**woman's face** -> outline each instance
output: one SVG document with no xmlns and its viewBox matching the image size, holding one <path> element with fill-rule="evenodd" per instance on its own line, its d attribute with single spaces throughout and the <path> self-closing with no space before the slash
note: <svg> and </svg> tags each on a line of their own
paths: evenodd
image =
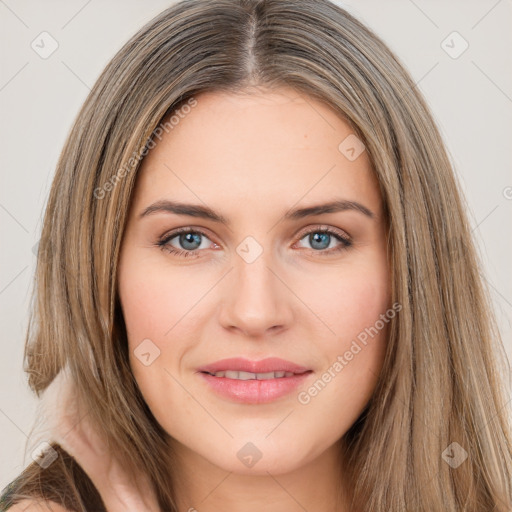
<svg viewBox="0 0 512 512">
<path fill-rule="evenodd" d="M 368 154 L 349 126 L 324 105 L 289 89 L 251 94 L 204 93 L 172 119 L 143 162 L 137 182 L 121 252 L 119 272 L 119 292 L 128 335 L 131 368 L 142 393 L 155 418 L 167 432 L 178 453 L 210 462 L 228 471 L 256 474 L 283 473 L 336 453 L 336 443 L 360 415 L 371 396 L 383 362 L 390 311 L 390 289 L 386 229 L 378 184 L 372 173 Z M 284 361 L 260 361 L 275 357 Z"/>
</svg>

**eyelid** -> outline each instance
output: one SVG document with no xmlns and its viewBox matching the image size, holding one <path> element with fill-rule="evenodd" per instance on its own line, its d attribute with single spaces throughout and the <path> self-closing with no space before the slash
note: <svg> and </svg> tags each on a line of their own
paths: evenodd
<svg viewBox="0 0 512 512">
<path fill-rule="evenodd" d="M 307 235 L 311 233 L 318 232 L 327 232 L 331 234 L 335 234 L 339 236 L 347 241 L 351 241 L 351 236 L 345 231 L 339 228 L 334 227 L 329 225 L 324 225 L 318 224 L 313 226 L 305 228 L 305 231 L 303 231 L 299 238 L 300 239 Z"/>
<path fill-rule="evenodd" d="M 182 233 L 198 233 L 203 235 L 211 240 L 211 236 L 206 229 L 192 226 L 185 226 L 187 227 L 176 228 L 166 232 L 158 238 L 158 242 L 168 241 L 178 235 Z"/>
</svg>

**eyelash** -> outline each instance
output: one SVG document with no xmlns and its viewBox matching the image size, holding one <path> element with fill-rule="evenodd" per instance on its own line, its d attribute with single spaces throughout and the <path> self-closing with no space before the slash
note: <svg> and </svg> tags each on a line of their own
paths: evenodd
<svg viewBox="0 0 512 512">
<path fill-rule="evenodd" d="M 209 237 L 205 232 L 199 229 L 183 228 L 179 228 L 168 234 L 164 234 L 155 244 L 164 251 L 179 257 L 198 257 L 198 250 L 183 250 L 177 249 L 169 245 L 169 243 L 172 239 L 181 234 L 199 234 L 207 238 Z M 297 240 L 300 241 L 308 235 L 312 233 L 323 233 L 331 235 L 341 242 L 340 246 L 326 250 L 319 250 L 309 249 L 310 252 L 324 256 L 326 256 L 346 250 L 352 246 L 352 241 L 347 237 L 343 236 L 337 231 L 330 228 L 320 228 L 316 227 L 308 230 Z"/>
</svg>

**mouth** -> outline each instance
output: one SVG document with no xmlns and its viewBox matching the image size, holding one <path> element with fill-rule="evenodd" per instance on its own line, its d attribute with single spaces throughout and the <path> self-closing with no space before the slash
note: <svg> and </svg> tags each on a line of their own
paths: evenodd
<svg viewBox="0 0 512 512">
<path fill-rule="evenodd" d="M 310 373 L 311 369 L 303 372 L 297 373 L 285 371 L 276 371 L 272 372 L 256 373 L 242 371 L 226 370 L 228 371 L 208 372 L 200 372 L 210 375 L 214 377 L 231 379 L 238 380 L 263 380 L 280 379 L 285 378 L 292 377 L 296 375 L 301 375 L 305 373 Z"/>
<path fill-rule="evenodd" d="M 274 358 L 269 358 L 259 361 L 252 361 L 241 358 L 226 359 L 198 369 L 198 374 L 207 385 L 209 390 L 214 392 L 218 396 L 233 402 L 248 404 L 262 404 L 271 402 L 289 395 L 301 385 L 312 374 L 313 370 L 282 359 Z"/>
<path fill-rule="evenodd" d="M 279 378 L 289 376 L 286 374 L 301 374 L 311 369 L 288 360 L 275 357 L 270 357 L 260 360 L 252 360 L 241 357 L 234 357 L 220 360 L 210 364 L 198 368 L 198 371 L 209 373 L 213 375 L 219 374 L 223 372 L 227 373 L 232 372 L 233 378 L 236 378 L 235 373 L 241 374 L 243 379 L 249 379 L 256 378 L 249 375 L 262 376 L 262 380 L 266 378 Z M 274 375 L 270 376 L 271 372 Z"/>
</svg>

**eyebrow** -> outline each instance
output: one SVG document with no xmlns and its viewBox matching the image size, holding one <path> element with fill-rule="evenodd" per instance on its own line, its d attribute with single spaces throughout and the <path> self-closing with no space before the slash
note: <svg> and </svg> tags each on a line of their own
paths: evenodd
<svg viewBox="0 0 512 512">
<path fill-rule="evenodd" d="M 195 204 L 189 204 L 163 199 L 152 204 L 143 210 L 139 215 L 139 219 L 152 214 L 159 213 L 171 213 L 206 219 L 229 226 L 230 222 L 223 216 L 206 206 Z M 296 208 L 289 211 L 284 215 L 284 220 L 297 220 L 311 216 L 344 211 L 356 211 L 372 219 L 376 217 L 375 213 L 363 205 L 357 202 L 343 199 L 339 199 L 327 203 L 313 206 Z"/>
</svg>

